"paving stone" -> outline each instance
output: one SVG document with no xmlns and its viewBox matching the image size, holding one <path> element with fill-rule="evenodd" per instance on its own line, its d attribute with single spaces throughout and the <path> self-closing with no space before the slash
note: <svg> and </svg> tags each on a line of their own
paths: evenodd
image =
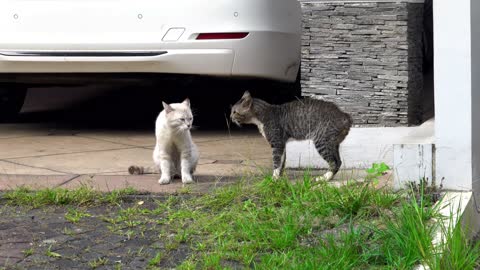
<svg viewBox="0 0 480 270">
<path fill-rule="evenodd" d="M 10 175 L 0 174 L 0 190 L 6 190 L 24 186 L 24 187 L 28 187 L 36 189 L 45 188 L 53 188 L 59 186 L 63 183 L 68 181 L 76 175 Z"/>
</svg>

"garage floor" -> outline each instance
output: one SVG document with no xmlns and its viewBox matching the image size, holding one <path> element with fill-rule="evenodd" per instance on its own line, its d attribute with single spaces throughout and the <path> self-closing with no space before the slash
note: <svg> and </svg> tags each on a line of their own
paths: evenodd
<svg viewBox="0 0 480 270">
<path fill-rule="evenodd" d="M 140 189 L 156 192 L 167 191 L 175 189 L 182 185 L 180 179 L 175 179 L 171 185 L 157 185 L 158 175 L 128 176 L 127 168 L 131 165 L 152 166 L 151 156 L 155 141 L 152 131 L 84 130 L 57 129 L 41 124 L 9 124 L 0 126 L 0 188 L 3 189 L 25 184 L 40 187 L 52 187 L 57 186 L 68 187 L 77 186 L 83 183 L 89 183 L 93 184 L 102 190 L 106 190 L 128 186 L 133 186 Z M 271 163 L 270 148 L 264 139 L 257 132 L 249 131 L 230 134 L 226 131 L 200 131 L 193 133 L 194 140 L 198 145 L 201 157 L 197 171 L 197 180 L 200 184 L 204 182 L 216 182 L 220 183 L 234 180 L 243 175 L 265 173 L 270 171 Z"/>
<path fill-rule="evenodd" d="M 169 102 L 181 100 L 187 96 L 191 98 L 196 119 L 195 124 L 202 128 L 193 131 L 193 139 L 199 148 L 201 156 L 196 175 L 197 183 L 190 186 L 195 190 L 200 191 L 235 181 L 242 177 L 271 174 L 272 163 L 270 147 L 256 129 L 229 127 L 226 119 L 230 104 L 240 96 L 243 90 L 234 92 L 221 87 L 214 92 L 208 84 L 209 95 L 204 95 L 205 89 L 193 87 L 195 91 L 188 92 L 170 100 L 165 97 L 158 97 L 158 89 L 146 90 L 104 91 L 100 88 L 72 89 L 62 88 L 34 89 L 29 92 L 23 109 L 24 113 L 20 122 L 13 124 L 0 124 L 0 190 L 9 189 L 24 185 L 36 188 L 49 187 L 73 188 L 82 185 L 91 185 L 100 190 L 107 191 L 131 186 L 138 190 L 154 192 L 176 192 L 183 187 L 180 179 L 175 179 L 170 185 L 159 185 L 157 181 L 160 175 L 128 175 L 127 169 L 131 165 L 152 166 L 152 153 L 155 142 L 153 131 L 153 124 L 162 100 Z M 335 178 L 340 182 L 344 180 L 364 177 L 364 170 L 354 170 L 348 169 L 340 171 Z M 301 176 L 305 171 L 289 171 L 290 176 Z"/>
</svg>

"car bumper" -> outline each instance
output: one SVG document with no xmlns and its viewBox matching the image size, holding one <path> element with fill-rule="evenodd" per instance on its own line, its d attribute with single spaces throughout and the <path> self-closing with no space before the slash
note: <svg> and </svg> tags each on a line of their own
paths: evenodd
<svg viewBox="0 0 480 270">
<path fill-rule="evenodd" d="M 233 51 L 228 49 L 179 49 L 177 50 L 168 50 L 165 54 L 154 56 L 84 56 L 80 57 L 72 56 L 12 56 L 0 55 L 0 72 L 7 71 L 10 73 L 116 73 L 139 72 L 172 73 L 199 74 L 212 74 L 222 76 L 230 76 L 234 57 Z M 206 66 L 205 63 L 211 63 Z"/>
<path fill-rule="evenodd" d="M 194 41 L 189 43 L 153 46 L 147 50 L 109 51 L 62 51 L 67 54 L 63 55 L 57 51 L 0 51 L 0 73 L 140 73 L 153 73 L 186 74 L 232 77 L 250 77 L 292 82 L 296 79 L 299 66 L 299 43 L 294 41 L 299 39 L 292 38 L 292 34 L 275 32 L 257 32 L 249 34 L 244 40 L 228 41 L 208 41 L 204 42 Z M 154 51 L 161 52 L 155 55 Z"/>
</svg>

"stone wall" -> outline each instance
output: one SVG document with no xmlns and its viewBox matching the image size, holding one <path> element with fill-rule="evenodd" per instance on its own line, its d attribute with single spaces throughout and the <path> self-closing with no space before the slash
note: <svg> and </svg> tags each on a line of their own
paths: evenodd
<svg viewBox="0 0 480 270">
<path fill-rule="evenodd" d="M 353 116 L 355 126 L 402 126 L 418 124 L 421 118 L 420 102 L 422 97 L 423 80 L 422 69 L 423 49 L 422 45 L 423 27 L 423 4 L 416 1 L 401 1 L 389 2 L 384 0 L 372 1 L 300 1 L 303 9 L 303 25 L 301 81 L 303 95 L 333 101 Z"/>
</svg>

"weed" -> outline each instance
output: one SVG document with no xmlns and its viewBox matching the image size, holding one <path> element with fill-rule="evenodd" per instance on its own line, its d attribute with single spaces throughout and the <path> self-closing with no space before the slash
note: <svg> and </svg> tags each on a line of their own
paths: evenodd
<svg viewBox="0 0 480 270">
<path fill-rule="evenodd" d="M 373 163 L 371 167 L 367 169 L 366 168 L 367 175 L 365 179 L 369 182 L 373 183 L 374 186 L 377 186 L 379 182 L 379 177 L 387 173 L 388 170 L 390 170 L 390 167 L 386 164 L 382 162 L 383 163 Z"/>
<path fill-rule="evenodd" d="M 95 269 L 99 267 L 107 264 L 109 260 L 107 259 L 109 258 L 100 257 L 98 258 L 88 262 L 88 265 L 93 269 Z"/>
<path fill-rule="evenodd" d="M 432 205 L 438 201 L 439 201 L 443 187 L 442 182 L 438 187 L 433 180 L 429 182 L 429 178 L 421 178 L 418 183 L 414 182 L 407 182 L 406 189 L 410 191 L 411 196 L 416 196 L 417 200 L 421 197 L 430 205 Z"/>
<path fill-rule="evenodd" d="M 144 250 L 144 246 L 141 246 L 139 250 L 137 251 L 136 255 L 137 257 L 141 257 L 143 256 L 145 252 Z"/>
<path fill-rule="evenodd" d="M 164 256 L 163 253 L 159 252 L 157 252 L 155 256 L 155 257 L 150 260 L 149 259 L 148 265 L 151 266 L 157 266 L 159 265 L 161 261 Z"/>
<path fill-rule="evenodd" d="M 69 208 L 67 213 L 65 215 L 65 219 L 72 223 L 78 223 L 82 218 L 86 217 L 90 217 L 92 216 L 84 211 L 73 208 Z"/>
<path fill-rule="evenodd" d="M 209 253 L 211 254 L 205 254 L 203 257 L 203 269 L 221 269 L 221 263 L 220 265 L 221 260 L 221 256 L 219 254 L 213 253 Z"/>
<path fill-rule="evenodd" d="M 390 170 L 390 167 L 384 163 L 383 162 L 381 163 L 373 163 L 371 167 L 367 169 L 366 170 L 369 179 L 374 179 L 383 175 L 389 170 Z"/>
<path fill-rule="evenodd" d="M 62 255 L 58 253 L 54 252 L 50 249 L 53 247 L 50 245 L 48 249 L 47 248 L 46 253 L 45 255 L 52 258 L 58 258 L 62 257 Z"/>
<path fill-rule="evenodd" d="M 71 229 L 67 227 L 64 227 L 62 231 L 63 234 L 66 235 L 71 236 L 75 234 L 74 230 Z"/>
<path fill-rule="evenodd" d="M 29 248 L 22 251 L 22 252 L 26 258 L 27 257 L 30 256 L 34 254 L 34 250 L 33 248 Z"/>
<path fill-rule="evenodd" d="M 126 236 L 128 240 L 132 239 L 135 234 L 135 231 L 133 230 L 128 230 L 125 232 L 125 236 Z"/>
<path fill-rule="evenodd" d="M 195 262 L 195 258 L 193 255 L 186 260 L 181 263 L 178 267 L 179 270 L 192 270 L 197 269 L 197 263 Z"/>
</svg>

